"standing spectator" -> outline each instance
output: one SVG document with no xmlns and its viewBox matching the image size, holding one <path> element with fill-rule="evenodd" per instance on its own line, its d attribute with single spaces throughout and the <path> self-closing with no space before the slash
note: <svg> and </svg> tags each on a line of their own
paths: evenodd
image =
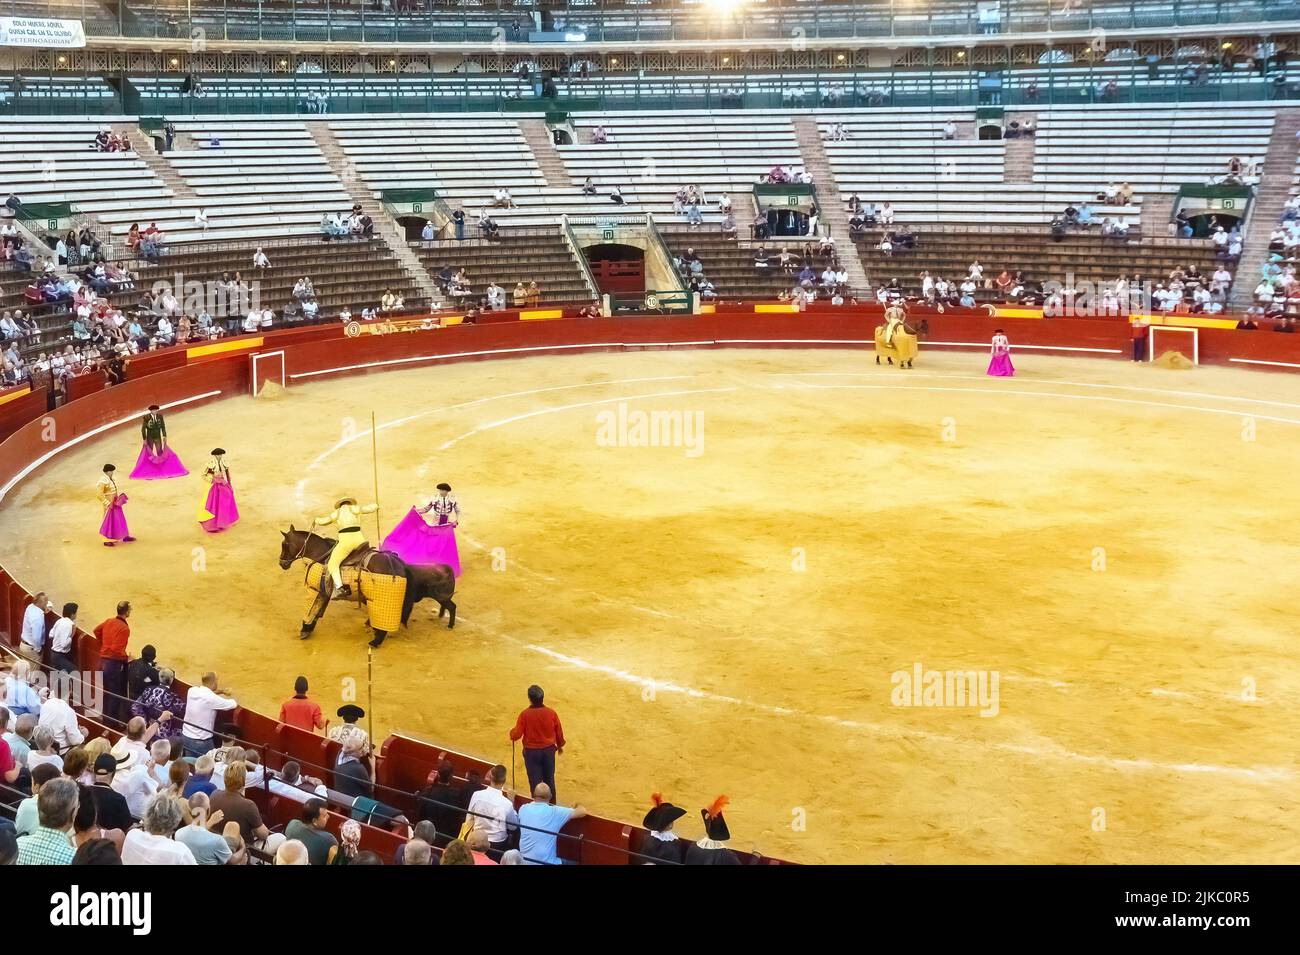
<svg viewBox="0 0 1300 955">
<path fill-rule="evenodd" d="M 202 678 L 201 685 L 189 688 L 185 703 L 185 721 L 181 735 L 186 755 L 201 756 L 215 747 L 213 732 L 217 712 L 235 709 L 239 705 L 227 690 L 220 689 L 217 676 L 214 672 L 207 672 Z"/>
<path fill-rule="evenodd" d="M 325 800 L 317 798 L 311 798 L 304 803 L 299 818 L 289 822 L 285 829 L 285 835 L 288 840 L 297 840 L 306 847 L 310 865 L 326 865 L 334 848 L 338 845 L 337 839 L 327 831 L 329 816 Z"/>
<path fill-rule="evenodd" d="M 66 865 L 71 863 L 75 852 L 68 834 L 77 811 L 79 798 L 77 784 L 70 779 L 52 779 L 43 785 L 37 798 L 38 828 L 32 833 L 18 838 L 17 865 Z"/>
<path fill-rule="evenodd" d="M 24 611 L 19 649 L 22 653 L 39 664 L 46 637 L 46 611 L 53 609 L 44 592 L 38 592 Z"/>
<path fill-rule="evenodd" d="M 328 728 L 328 721 L 323 718 L 320 706 L 307 697 L 308 683 L 306 676 L 297 676 L 294 687 L 294 696 L 282 704 L 279 719 L 281 723 L 309 732 Z"/>
<path fill-rule="evenodd" d="M 554 710 L 544 705 L 544 692 L 539 685 L 531 685 L 526 693 L 531 704 L 519 714 L 516 724 L 509 734 L 512 741 L 522 740 L 524 762 L 530 788 L 534 791 L 539 784 L 546 784 L 553 803 L 556 797 L 555 772 L 555 757 L 562 753 L 566 742 L 558 715 Z"/>
<path fill-rule="evenodd" d="M 263 250 L 259 245 L 255 251 L 252 261 L 255 268 L 259 269 L 268 269 L 271 265 L 270 260 Z"/>
<path fill-rule="evenodd" d="M 131 612 L 131 605 L 129 601 L 118 602 L 115 617 L 106 620 L 94 628 L 94 634 L 100 641 L 99 653 L 104 684 L 105 702 L 103 715 L 114 724 L 124 723 L 127 710 L 127 671 L 128 659 L 126 651 L 130 635 L 129 619 Z"/>
<path fill-rule="evenodd" d="M 546 783 L 538 783 L 534 789 L 532 802 L 518 809 L 520 832 L 520 851 L 525 865 L 558 865 L 563 864 L 557 853 L 558 834 L 568 821 L 585 817 L 588 812 L 580 805 L 569 808 L 553 805 L 554 797 Z"/>
<path fill-rule="evenodd" d="M 121 855 L 123 865 L 195 865 L 197 860 L 186 845 L 175 840 L 174 835 L 184 822 L 184 814 L 179 801 L 166 793 L 158 793 L 150 799 L 143 813 L 141 828 L 127 832 Z"/>
<path fill-rule="evenodd" d="M 130 662 L 127 668 L 127 695 L 131 701 L 135 701 L 148 689 L 157 685 L 158 681 L 158 669 L 155 663 L 156 657 L 156 648 L 151 645 L 147 645 L 142 648 L 140 657 Z"/>
<path fill-rule="evenodd" d="M 511 796 L 504 788 L 507 775 L 506 767 L 498 764 L 489 771 L 486 779 L 488 786 L 474 794 L 468 804 L 469 821 L 473 827 L 471 835 L 482 833 L 496 859 L 509 847 L 511 832 L 517 829 L 518 819 Z"/>
<path fill-rule="evenodd" d="M 77 604 L 69 602 L 63 605 L 61 617 L 49 630 L 50 655 L 50 663 L 53 668 L 67 674 L 76 670 L 76 663 L 72 655 L 76 616 L 79 608 Z"/>
</svg>

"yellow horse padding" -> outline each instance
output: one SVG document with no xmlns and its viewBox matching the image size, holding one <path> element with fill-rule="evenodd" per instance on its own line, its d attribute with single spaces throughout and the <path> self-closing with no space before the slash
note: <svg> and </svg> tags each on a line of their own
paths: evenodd
<svg viewBox="0 0 1300 955">
<path fill-rule="evenodd" d="M 877 356 L 893 358 L 900 362 L 905 362 L 914 359 L 918 352 L 918 340 L 916 336 L 900 329 L 895 332 L 892 343 L 886 344 L 884 340 L 885 325 L 875 327 L 874 334 L 875 348 Z"/>
<path fill-rule="evenodd" d="M 359 586 L 362 601 L 366 606 L 371 627 L 376 630 L 391 632 L 399 629 L 407 581 L 405 577 L 364 571 L 355 566 L 346 566 L 341 569 L 342 582 L 356 594 Z M 322 595 L 321 580 L 328 575 L 325 564 L 308 563 L 305 584 L 311 594 L 303 622 L 313 621 L 324 608 L 322 602 L 327 604 L 330 598 L 329 587 Z"/>
</svg>

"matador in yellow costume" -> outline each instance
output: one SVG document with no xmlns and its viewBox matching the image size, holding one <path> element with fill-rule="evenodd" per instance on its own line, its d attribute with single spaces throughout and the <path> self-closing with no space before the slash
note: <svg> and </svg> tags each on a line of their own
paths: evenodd
<svg viewBox="0 0 1300 955">
<path fill-rule="evenodd" d="M 343 498 L 337 502 L 336 508 L 332 513 L 318 517 L 314 521 L 315 526 L 326 526 L 337 523 L 339 527 L 338 541 L 330 555 L 327 565 L 328 571 L 334 585 L 333 599 L 346 596 L 341 577 L 341 566 L 350 554 L 367 543 L 361 524 L 362 515 L 378 512 L 377 504 L 359 505 L 355 498 Z"/>
</svg>

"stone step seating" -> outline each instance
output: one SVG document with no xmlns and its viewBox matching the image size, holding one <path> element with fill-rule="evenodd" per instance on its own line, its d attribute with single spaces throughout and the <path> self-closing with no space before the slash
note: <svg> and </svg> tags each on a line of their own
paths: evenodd
<svg viewBox="0 0 1300 955">
<path fill-rule="evenodd" d="M 473 296 L 471 302 L 483 297 L 488 284 L 494 281 L 507 292 L 507 305 L 512 304 L 511 294 L 517 282 L 535 281 L 539 284 L 541 305 L 591 301 L 592 295 L 568 246 L 555 228 L 541 230 L 516 230 L 505 233 L 496 241 L 474 239 L 411 243 L 411 246 L 435 281 L 443 267 L 465 270 Z"/>
</svg>

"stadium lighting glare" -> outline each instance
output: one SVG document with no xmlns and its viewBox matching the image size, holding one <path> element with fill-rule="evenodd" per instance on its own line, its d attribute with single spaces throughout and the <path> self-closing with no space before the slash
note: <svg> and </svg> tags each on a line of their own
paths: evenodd
<svg viewBox="0 0 1300 955">
<path fill-rule="evenodd" d="M 716 14 L 721 17 L 728 17 L 740 11 L 741 8 L 746 5 L 747 0 L 705 0 L 707 6 Z"/>
</svg>

